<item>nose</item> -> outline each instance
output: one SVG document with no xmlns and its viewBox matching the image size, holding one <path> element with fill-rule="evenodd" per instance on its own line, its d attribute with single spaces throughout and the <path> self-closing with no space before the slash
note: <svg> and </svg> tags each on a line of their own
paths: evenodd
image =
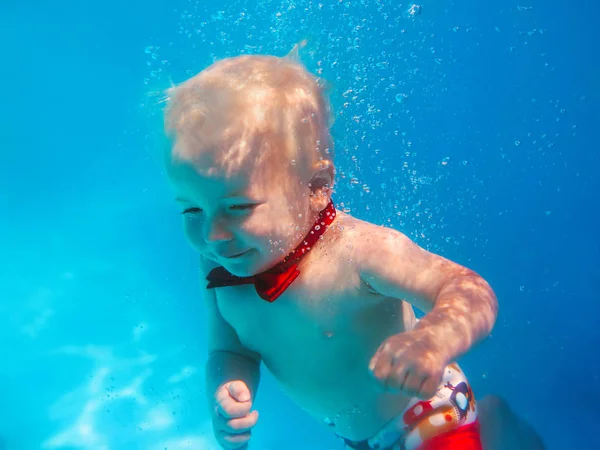
<svg viewBox="0 0 600 450">
<path fill-rule="evenodd" d="M 222 220 L 216 219 L 205 221 L 204 225 L 203 234 L 204 240 L 208 243 L 213 243 L 224 242 L 228 241 L 232 239 L 232 235 L 230 231 L 225 225 Z"/>
</svg>

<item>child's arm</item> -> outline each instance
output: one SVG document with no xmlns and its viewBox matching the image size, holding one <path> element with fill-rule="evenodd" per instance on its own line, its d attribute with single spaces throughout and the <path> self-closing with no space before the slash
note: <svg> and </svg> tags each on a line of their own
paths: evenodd
<svg viewBox="0 0 600 450">
<path fill-rule="evenodd" d="M 213 290 L 204 289 L 203 293 L 208 317 L 208 358 L 206 366 L 206 387 L 210 410 L 214 411 L 215 401 L 215 394 L 220 386 L 230 381 L 241 380 L 246 384 L 251 394 L 251 402 L 255 398 L 260 378 L 260 355 L 248 349 L 240 342 L 236 332 L 222 317 L 217 306 L 215 294 Z"/>
<path fill-rule="evenodd" d="M 498 307 L 496 296 L 487 282 L 476 273 L 451 261 L 422 249 L 401 233 L 387 228 L 379 228 L 367 236 L 363 236 L 357 259 L 362 279 L 380 294 L 405 300 L 427 313 L 407 336 L 398 338 L 379 349 L 377 353 L 387 352 L 390 359 L 420 359 L 421 367 L 407 368 L 395 363 L 400 372 L 399 377 L 407 379 L 394 380 L 402 391 L 408 381 L 412 392 L 430 375 L 435 379 L 441 378 L 443 366 L 454 361 L 468 351 L 471 347 L 490 333 L 496 320 Z M 434 380 L 426 386 L 426 395 L 436 388 Z M 391 368 L 379 367 L 380 374 L 385 378 Z M 408 378 L 411 371 L 416 373 L 414 380 Z M 372 361 L 371 369 L 381 362 Z"/>
</svg>

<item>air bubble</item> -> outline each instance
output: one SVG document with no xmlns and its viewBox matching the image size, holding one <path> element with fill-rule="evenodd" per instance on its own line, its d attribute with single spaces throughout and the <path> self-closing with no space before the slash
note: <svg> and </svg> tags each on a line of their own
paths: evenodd
<svg viewBox="0 0 600 450">
<path fill-rule="evenodd" d="M 403 103 L 404 101 L 407 97 L 407 95 L 402 93 L 400 93 L 396 95 L 395 98 L 398 103 Z"/>
<path fill-rule="evenodd" d="M 409 16 L 414 17 L 421 14 L 422 12 L 422 6 L 420 5 L 413 4 L 409 7 L 408 14 Z"/>
</svg>

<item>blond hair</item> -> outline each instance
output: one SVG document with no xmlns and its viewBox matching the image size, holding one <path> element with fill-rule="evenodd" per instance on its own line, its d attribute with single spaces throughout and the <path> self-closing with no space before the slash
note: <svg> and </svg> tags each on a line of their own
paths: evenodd
<svg viewBox="0 0 600 450">
<path fill-rule="evenodd" d="M 180 135 L 193 136 L 193 149 L 218 148 L 221 162 L 232 169 L 248 162 L 255 164 L 266 158 L 308 167 L 321 159 L 333 159 L 332 141 L 329 129 L 331 120 L 329 105 L 318 79 L 311 75 L 305 67 L 293 58 L 258 55 L 245 55 L 220 60 L 178 86 L 171 88 L 165 115 L 165 128 L 167 135 L 176 139 Z M 175 156 L 191 158 L 195 155 L 182 154 L 186 150 L 178 149 L 176 144 L 174 150 Z M 258 155 L 250 149 L 260 148 Z"/>
</svg>

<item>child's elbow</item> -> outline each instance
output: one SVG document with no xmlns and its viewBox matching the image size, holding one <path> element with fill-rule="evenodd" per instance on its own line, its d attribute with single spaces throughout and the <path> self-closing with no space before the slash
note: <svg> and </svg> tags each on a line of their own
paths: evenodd
<svg viewBox="0 0 600 450">
<path fill-rule="evenodd" d="M 489 283 L 482 277 L 478 274 L 470 270 L 469 273 L 464 276 L 463 282 L 469 280 L 466 284 L 470 285 L 473 300 L 484 319 L 486 329 L 488 333 L 491 332 L 495 324 L 498 314 L 498 302 L 496 294 Z"/>
<path fill-rule="evenodd" d="M 479 294 L 485 314 L 487 318 L 487 323 L 488 333 L 492 331 L 497 319 L 499 306 L 496 294 L 491 286 L 483 277 L 476 275 L 476 282 L 479 288 L 480 294 Z"/>
</svg>

